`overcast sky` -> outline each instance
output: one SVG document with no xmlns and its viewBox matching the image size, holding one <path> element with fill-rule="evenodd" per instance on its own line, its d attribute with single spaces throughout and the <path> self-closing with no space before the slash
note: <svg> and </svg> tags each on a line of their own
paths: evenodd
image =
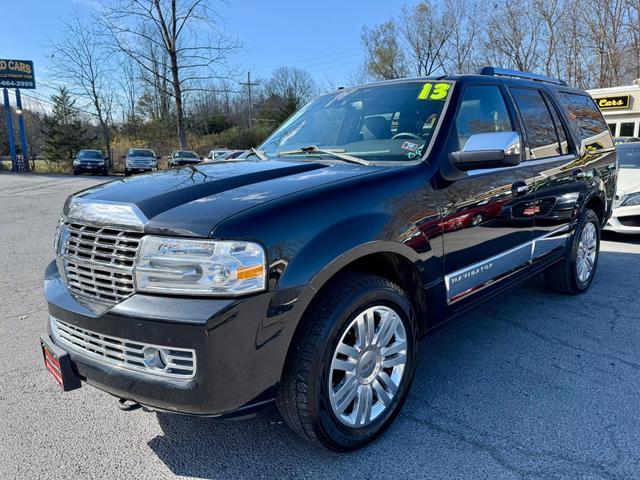
<svg viewBox="0 0 640 480">
<path fill-rule="evenodd" d="M 364 56 L 360 41 L 360 36 L 363 25 L 373 25 L 385 21 L 400 9 L 403 3 L 412 4 L 416 1 L 350 0 L 321 0 L 314 2 L 306 0 L 230 0 L 227 5 L 219 3 L 219 12 L 223 18 L 226 30 L 243 44 L 243 48 L 230 63 L 243 69 L 251 69 L 253 78 L 265 77 L 275 68 L 282 65 L 293 65 L 306 68 L 319 82 L 338 86 L 345 82 L 353 71 L 363 63 Z M 1 0 L 2 34 L 0 38 L 0 57 L 35 61 L 36 82 L 41 81 L 35 94 L 48 96 L 52 90 L 45 88 L 52 80 L 47 72 L 51 63 L 48 45 L 59 37 L 60 19 L 70 16 L 77 7 L 83 13 L 88 13 L 93 4 L 98 4 L 98 0 Z"/>
</svg>

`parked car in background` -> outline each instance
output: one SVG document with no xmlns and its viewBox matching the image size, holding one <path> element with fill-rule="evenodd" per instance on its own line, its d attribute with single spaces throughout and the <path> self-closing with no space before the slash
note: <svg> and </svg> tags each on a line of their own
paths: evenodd
<svg viewBox="0 0 640 480">
<path fill-rule="evenodd" d="M 640 143 L 624 143 L 616 145 L 616 149 L 618 157 L 619 169 L 617 189 L 613 212 L 605 228 L 606 230 L 619 233 L 636 234 L 640 234 Z"/>
<path fill-rule="evenodd" d="M 219 149 L 217 150 L 211 150 L 207 156 L 207 160 L 210 161 L 214 161 L 216 160 L 221 156 L 226 154 L 231 150 L 227 149 Z"/>
<path fill-rule="evenodd" d="M 103 152 L 99 150 L 80 150 L 73 161 L 73 174 L 78 175 L 84 173 L 100 174 L 104 176 L 108 175 L 108 157 L 104 156 Z"/>
<path fill-rule="evenodd" d="M 216 162 L 185 169 L 98 186 L 71 196 L 65 203 L 55 240 L 55 258 L 45 271 L 44 292 L 49 308 L 48 332 L 42 336 L 43 361 L 63 390 L 78 388 L 84 382 L 113 394 L 126 409 L 145 406 L 162 411 L 207 416 L 244 416 L 274 401 L 286 423 L 303 438 L 335 450 L 354 450 L 376 439 L 396 418 L 408 394 L 418 363 L 418 338 L 485 300 L 499 296 L 510 302 L 510 289 L 543 272 L 549 289 L 573 296 L 588 291 L 598 267 L 601 228 L 610 217 L 616 188 L 617 160 L 609 130 L 592 97 L 558 79 L 489 67 L 480 74 L 394 80 L 342 89 L 319 97 L 288 119 L 245 161 Z M 594 294 L 572 303 L 583 310 L 602 299 Z M 469 381 L 464 372 L 430 382 Z M 487 343 L 471 342 L 458 348 L 486 348 Z M 551 295 L 542 302 L 559 301 Z"/>
<path fill-rule="evenodd" d="M 194 165 L 199 163 L 203 160 L 195 152 L 191 151 L 186 151 L 180 150 L 172 152 L 169 164 L 170 167 L 174 167 L 188 165 Z"/>
<path fill-rule="evenodd" d="M 158 166 L 158 161 L 161 157 L 156 155 L 153 151 L 154 150 L 137 148 L 132 148 L 127 152 L 126 156 L 123 157 L 125 161 L 125 175 L 128 176 L 136 172 L 147 172 L 157 170 Z"/>
<path fill-rule="evenodd" d="M 226 153 L 217 157 L 215 161 L 225 161 L 242 159 L 241 156 L 244 155 L 248 154 L 249 151 L 243 150 L 231 150 Z"/>
<path fill-rule="evenodd" d="M 640 142 L 640 138 L 636 137 L 628 136 L 623 136 L 619 137 L 613 137 L 614 145 L 624 144 L 625 143 L 629 143 Z"/>
</svg>

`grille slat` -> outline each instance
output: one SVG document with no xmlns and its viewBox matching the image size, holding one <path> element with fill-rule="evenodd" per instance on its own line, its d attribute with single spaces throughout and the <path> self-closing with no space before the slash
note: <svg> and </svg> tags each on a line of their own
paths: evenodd
<svg viewBox="0 0 640 480">
<path fill-rule="evenodd" d="M 195 351 L 190 349 L 178 349 L 174 347 L 166 347 L 142 343 L 120 338 L 105 335 L 78 327 L 61 321 L 51 316 L 50 320 L 52 333 L 60 343 L 74 351 L 105 363 L 149 374 L 173 378 L 187 379 L 195 377 L 196 365 Z M 150 346 L 163 351 L 166 365 L 164 369 L 150 368 L 143 363 L 143 351 Z"/>
<path fill-rule="evenodd" d="M 112 228 L 95 226 L 68 221 L 61 226 L 67 231 L 61 250 L 66 282 L 70 290 L 80 295 L 109 303 L 118 303 L 134 293 L 133 268 L 137 251 L 143 235 L 141 232 L 122 231 Z"/>
</svg>

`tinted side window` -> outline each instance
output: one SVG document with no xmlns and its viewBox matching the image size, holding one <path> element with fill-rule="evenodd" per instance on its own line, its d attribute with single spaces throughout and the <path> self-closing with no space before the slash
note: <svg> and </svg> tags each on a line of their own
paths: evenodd
<svg viewBox="0 0 640 480">
<path fill-rule="evenodd" d="M 522 117 L 526 134 L 528 141 L 528 148 L 532 159 L 537 159 L 559 155 L 561 151 L 554 123 L 549 110 L 539 91 L 530 89 L 514 88 L 511 91 Z"/>
<path fill-rule="evenodd" d="M 561 120 L 557 109 L 555 105 L 553 105 L 548 96 L 543 94 L 543 97 L 551 113 L 555 126 L 556 131 L 560 144 L 560 153 L 564 155 L 569 153 L 570 147 L 568 140 L 568 135 L 566 130 Z"/>
<path fill-rule="evenodd" d="M 561 93 L 558 95 L 561 102 L 567 111 L 569 120 L 582 141 L 609 131 L 603 118 L 594 101 L 589 96 L 567 93 Z"/>
<path fill-rule="evenodd" d="M 455 129 L 450 140 L 451 151 L 461 150 L 468 140 L 470 136 L 479 133 L 513 131 L 514 129 L 503 97 L 498 87 L 491 85 L 476 85 L 465 88 L 455 122 Z"/>
</svg>

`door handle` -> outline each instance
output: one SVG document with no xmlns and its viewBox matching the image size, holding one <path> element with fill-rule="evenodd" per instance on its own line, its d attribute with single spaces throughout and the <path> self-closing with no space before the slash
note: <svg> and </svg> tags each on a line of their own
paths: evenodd
<svg viewBox="0 0 640 480">
<path fill-rule="evenodd" d="M 585 178 L 585 173 L 583 169 L 579 168 L 578 169 L 574 169 L 572 172 L 573 178 L 576 180 L 580 180 Z"/>
<path fill-rule="evenodd" d="M 516 197 L 526 194 L 529 190 L 531 186 L 527 185 L 524 181 L 518 181 L 514 183 L 513 182 L 511 191 L 513 196 Z"/>
</svg>

